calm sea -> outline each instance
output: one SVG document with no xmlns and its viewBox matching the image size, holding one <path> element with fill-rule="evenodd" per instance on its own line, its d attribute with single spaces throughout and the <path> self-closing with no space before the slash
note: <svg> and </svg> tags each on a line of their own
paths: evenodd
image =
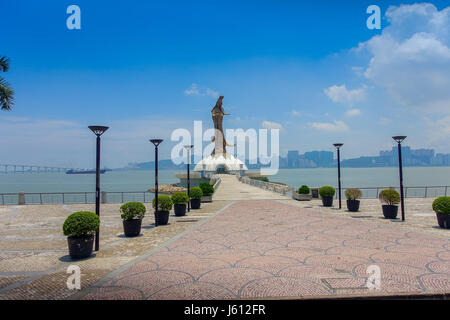
<svg viewBox="0 0 450 320">
<path fill-rule="evenodd" d="M 0 193 L 35 192 L 91 192 L 95 190 L 95 175 L 68 175 L 64 173 L 26 173 L 24 174 L 0 174 Z M 381 187 L 398 186 L 398 168 L 342 168 L 342 187 Z M 270 177 L 271 181 L 282 182 L 294 187 L 298 187 L 304 184 L 313 187 L 328 185 L 337 186 L 337 168 L 317 168 L 315 169 L 280 169 L 277 175 Z M 111 192 L 118 191 L 144 191 L 154 186 L 154 170 L 147 171 L 114 171 L 105 173 L 101 176 L 102 190 Z M 450 185 L 450 167 L 404 167 L 404 186 L 441 186 Z M 179 182 L 173 175 L 182 171 L 162 170 L 159 174 L 159 183 L 162 184 Z"/>
</svg>

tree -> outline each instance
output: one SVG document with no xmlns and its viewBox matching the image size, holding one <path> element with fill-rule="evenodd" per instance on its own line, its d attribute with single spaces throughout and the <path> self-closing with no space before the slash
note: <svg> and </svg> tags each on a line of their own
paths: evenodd
<svg viewBox="0 0 450 320">
<path fill-rule="evenodd" d="M 13 105 L 14 105 L 14 91 L 9 85 L 7 81 L 2 77 L 0 77 L 0 109 L 3 110 L 7 110 L 7 111 L 11 110 Z M 0 57 L 0 72 L 7 72 L 9 69 L 9 60 L 7 57 L 3 56 L 4 57 Z"/>
</svg>

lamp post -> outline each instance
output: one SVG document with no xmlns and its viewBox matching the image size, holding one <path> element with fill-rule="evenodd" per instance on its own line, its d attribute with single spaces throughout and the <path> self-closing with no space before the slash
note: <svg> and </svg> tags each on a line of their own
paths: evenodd
<svg viewBox="0 0 450 320">
<path fill-rule="evenodd" d="M 100 149 L 101 143 L 101 135 L 109 129 L 109 127 L 103 126 L 89 126 L 89 129 L 97 136 L 96 143 L 96 203 L 95 208 L 97 216 L 100 217 L 100 157 L 101 147 Z M 99 238 L 100 234 L 99 229 L 96 231 L 95 242 L 95 251 L 99 251 Z"/>
<path fill-rule="evenodd" d="M 157 222 L 156 215 L 158 211 L 158 146 L 164 141 L 161 139 L 151 139 L 150 142 L 154 144 L 155 148 L 155 226 L 157 226 Z"/>
<path fill-rule="evenodd" d="M 393 139 L 397 142 L 398 146 L 398 151 L 399 169 L 400 189 L 401 203 L 401 207 L 402 221 L 405 221 L 404 201 L 403 182 L 402 162 L 401 145 L 401 144 L 406 138 L 406 136 L 394 136 Z"/>
<path fill-rule="evenodd" d="M 193 145 L 185 145 L 184 147 L 187 151 L 187 188 L 189 201 L 188 204 L 188 212 L 190 212 L 190 151 L 193 147 Z"/>
<path fill-rule="evenodd" d="M 337 157 L 338 175 L 338 184 L 339 202 L 339 209 L 343 208 L 342 207 L 341 202 L 341 182 L 340 165 L 340 149 L 343 145 L 343 143 L 334 143 L 336 144 L 332 144 L 336 147 L 337 151 Z"/>
</svg>

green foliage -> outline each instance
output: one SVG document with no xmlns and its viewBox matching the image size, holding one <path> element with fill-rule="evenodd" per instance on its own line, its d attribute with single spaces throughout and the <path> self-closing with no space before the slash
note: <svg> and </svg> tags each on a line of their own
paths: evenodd
<svg viewBox="0 0 450 320">
<path fill-rule="evenodd" d="M 169 211 L 172 209 L 173 203 L 171 197 L 168 195 L 162 195 L 158 196 L 158 211 Z M 152 205 L 154 209 L 155 207 L 156 198 L 154 198 L 152 202 Z"/>
<path fill-rule="evenodd" d="M 382 190 L 379 195 L 379 200 L 383 203 L 389 205 L 398 205 L 400 202 L 400 195 L 396 190 L 392 189 L 384 189 L 386 190 Z"/>
<path fill-rule="evenodd" d="M 304 185 L 302 185 L 298 190 L 298 194 L 309 194 L 310 192 L 310 190 L 308 186 Z"/>
<path fill-rule="evenodd" d="M 0 109 L 8 111 L 11 110 L 13 105 L 14 105 L 14 90 L 10 87 L 8 83 L 4 78 L 0 77 Z M 9 69 L 10 63 L 9 65 L 9 60 L 8 58 L 3 56 L 4 57 L 0 57 L 0 72 L 7 72 Z"/>
<path fill-rule="evenodd" d="M 268 178 L 269 177 L 252 177 L 251 179 L 257 180 L 265 182 L 270 182 Z"/>
<path fill-rule="evenodd" d="M 356 200 L 361 198 L 362 196 L 362 192 L 360 189 L 356 188 L 350 188 L 345 190 L 345 195 L 348 201 L 349 200 Z"/>
<path fill-rule="evenodd" d="M 443 214 L 450 215 L 450 197 L 439 197 L 433 201 L 433 205 L 432 206 L 434 211 L 437 213 Z"/>
<path fill-rule="evenodd" d="M 213 194 L 214 192 L 214 187 L 208 183 L 204 182 L 205 183 L 202 183 L 198 186 L 201 188 L 203 195 L 204 196 L 209 196 Z"/>
<path fill-rule="evenodd" d="M 201 198 L 203 195 L 202 189 L 199 187 L 192 187 L 190 190 L 190 198 L 193 199 L 201 199 Z"/>
<path fill-rule="evenodd" d="M 173 203 L 176 204 L 181 204 L 188 203 L 189 199 L 188 195 L 184 192 L 175 192 L 172 196 L 171 198 Z"/>
<path fill-rule="evenodd" d="M 68 236 L 77 237 L 86 237 L 91 235 L 95 233 L 98 229 L 100 225 L 100 220 L 98 216 L 94 213 L 85 211 L 86 212 L 76 212 L 68 216 L 63 225 L 63 231 L 64 235 Z"/>
<path fill-rule="evenodd" d="M 142 219 L 145 217 L 146 209 L 145 205 L 140 202 L 130 202 L 126 203 L 119 208 L 122 213 L 121 217 L 123 220 Z"/>
<path fill-rule="evenodd" d="M 324 186 L 320 188 L 319 189 L 319 193 L 321 197 L 333 197 L 335 194 L 335 188 L 334 188 L 331 186 Z"/>
</svg>

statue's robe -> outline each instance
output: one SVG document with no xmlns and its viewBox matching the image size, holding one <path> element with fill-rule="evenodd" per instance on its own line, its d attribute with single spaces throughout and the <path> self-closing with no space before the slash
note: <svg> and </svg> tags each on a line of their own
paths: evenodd
<svg viewBox="0 0 450 320">
<path fill-rule="evenodd" d="M 223 130 L 223 115 L 227 115 L 224 111 L 222 104 L 222 99 L 223 101 L 224 96 L 220 96 L 215 106 L 211 111 L 215 130 L 215 137 L 212 139 L 215 143 L 215 148 L 212 153 L 212 155 L 216 154 L 218 155 L 226 153 L 226 145 L 227 145 Z"/>
</svg>

